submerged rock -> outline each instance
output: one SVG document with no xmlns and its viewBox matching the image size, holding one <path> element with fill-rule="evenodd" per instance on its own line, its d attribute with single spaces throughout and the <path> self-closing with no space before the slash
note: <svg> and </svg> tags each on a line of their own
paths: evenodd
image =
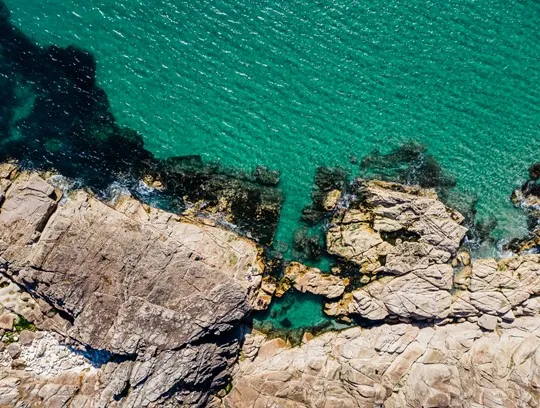
<svg viewBox="0 0 540 408">
<path fill-rule="evenodd" d="M 43 323 L 43 327 L 61 333 L 76 347 L 107 351 L 113 357 L 100 370 L 90 406 L 132 407 L 167 406 L 174 403 L 192 406 L 205 406 L 211 392 L 223 386 L 228 368 L 237 357 L 240 335 L 236 329 L 237 325 L 254 307 L 263 269 L 256 244 L 225 229 L 206 225 L 196 218 L 188 219 L 148 207 L 129 197 L 121 197 L 112 208 L 84 191 L 76 191 L 60 203 L 60 193 L 37 174 L 24 172 L 12 178 L 11 174 L 2 184 L 8 185 L 0 211 L 0 253 L 4 274 L 42 302 L 55 309 L 63 320 L 63 325 Z M 15 391 L 10 401 L 15 405 L 19 401 L 34 402 L 31 398 Z"/>
<path fill-rule="evenodd" d="M 517 238 L 508 243 L 504 248 L 517 253 L 522 253 L 540 250 L 540 185 L 537 181 L 540 176 L 540 163 L 536 163 L 529 168 L 530 180 L 523 184 L 521 188 L 515 189 L 510 198 L 514 204 L 522 208 L 527 214 L 529 218 L 529 235 L 522 238 Z"/>
<path fill-rule="evenodd" d="M 535 181 L 539 179 L 540 179 L 540 162 L 538 162 L 529 167 L 528 171 L 529 173 L 530 179 Z"/>
<path fill-rule="evenodd" d="M 386 154 L 376 151 L 362 160 L 360 168 L 364 177 L 388 181 L 397 182 L 407 185 L 416 185 L 426 188 L 436 188 L 439 194 L 446 195 L 447 190 L 455 186 L 456 182 L 453 178 L 445 174 L 439 164 L 434 157 L 428 154 L 426 147 L 417 143 L 410 142 L 402 145 Z"/>
</svg>

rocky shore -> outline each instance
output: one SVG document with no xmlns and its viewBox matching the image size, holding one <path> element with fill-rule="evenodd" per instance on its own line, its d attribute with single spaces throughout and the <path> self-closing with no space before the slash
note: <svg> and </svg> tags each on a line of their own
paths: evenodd
<svg viewBox="0 0 540 408">
<path fill-rule="evenodd" d="M 191 213 L 179 215 L 148 207 L 130 196 L 120 195 L 105 203 L 84 190 L 66 191 L 52 174 L 23 171 L 14 163 L 0 165 L 0 334 L 0 406 L 101 407 L 334 407 L 503 406 L 536 407 L 540 405 L 540 257 L 533 248 L 503 259 L 473 259 L 463 243 L 467 232 L 462 215 L 442 204 L 434 190 L 378 181 L 355 181 L 353 191 L 326 189 L 325 210 L 330 213 L 325 250 L 339 261 L 327 272 L 295 262 L 286 265 L 282 276 L 273 276 L 259 244 Z M 355 327 L 314 336 L 306 332 L 299 346 L 249 329 L 250 312 L 268 307 L 273 298 L 291 290 L 312 293 L 324 299 L 326 313 Z"/>
<path fill-rule="evenodd" d="M 255 243 L 232 232 L 208 224 L 208 220 L 182 217 L 148 207 L 129 197 L 118 197 L 114 203 L 103 203 L 81 189 L 67 195 L 53 186 L 44 175 L 19 171 L 15 165 L 5 164 L 0 168 L 2 205 L 0 209 L 0 260 L 5 281 L 1 303 L 5 312 L 0 318 L 4 325 L 2 368 L 0 372 L 1 406 L 59 406 L 88 407 L 205 406 L 211 394 L 226 386 L 228 369 L 236 359 L 241 339 L 239 324 L 250 312 L 254 306 L 263 271 L 259 248 Z M 65 355 L 66 369 L 58 372 L 54 352 L 49 365 L 36 370 L 31 368 L 47 359 L 52 351 L 47 342 L 66 344 L 60 353 Z M 19 330 L 12 325 L 19 320 L 31 322 L 32 330 Z M 31 342 L 21 340 L 36 331 L 41 335 Z M 25 342 L 32 343 L 37 352 L 27 351 Z M 82 358 L 91 355 L 103 356 L 97 361 Z"/>
<path fill-rule="evenodd" d="M 358 180 L 353 196 L 341 197 L 342 205 L 336 204 L 327 233 L 327 251 L 343 261 L 329 274 L 295 263 L 288 266 L 281 281 L 276 284 L 276 296 L 291 287 L 326 297 L 326 314 L 365 326 L 314 336 L 305 332 L 301 345 L 294 346 L 280 338 L 271 339 L 258 332 L 251 333 L 245 341 L 241 359 L 234 374 L 232 391 L 223 401 L 224 407 L 455 407 L 537 407 L 540 403 L 540 297 L 540 255 L 526 252 L 503 259 L 473 259 L 462 244 L 467 232 L 461 214 L 445 206 L 433 190 L 386 182 Z"/>
</svg>

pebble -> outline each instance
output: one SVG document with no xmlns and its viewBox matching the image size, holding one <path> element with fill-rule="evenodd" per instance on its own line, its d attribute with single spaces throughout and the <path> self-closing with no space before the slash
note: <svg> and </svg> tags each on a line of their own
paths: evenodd
<svg viewBox="0 0 540 408">
<path fill-rule="evenodd" d="M 21 348 L 19 344 L 17 343 L 12 343 L 7 346 L 7 352 L 13 360 L 20 356 L 21 350 Z"/>
<path fill-rule="evenodd" d="M 9 330 L 10 332 L 13 328 L 14 318 L 12 314 L 7 314 L 0 316 L 0 329 Z"/>
<path fill-rule="evenodd" d="M 497 326 L 497 317 L 495 316 L 490 315 L 486 314 L 483 314 L 478 320 L 478 326 L 482 328 L 489 331 L 494 331 Z"/>
<path fill-rule="evenodd" d="M 27 330 L 23 330 L 19 335 L 19 343 L 24 346 L 24 345 L 28 345 L 32 344 L 32 343 L 36 337 L 35 333 L 31 331 Z"/>
</svg>

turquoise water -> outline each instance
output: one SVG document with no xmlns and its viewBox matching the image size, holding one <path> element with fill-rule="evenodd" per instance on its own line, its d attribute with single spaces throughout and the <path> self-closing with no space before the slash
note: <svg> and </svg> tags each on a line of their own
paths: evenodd
<svg viewBox="0 0 540 408">
<path fill-rule="evenodd" d="M 254 326 L 259 330 L 277 335 L 288 339 L 294 343 L 298 343 L 301 339 L 304 330 L 309 329 L 313 334 L 330 329 L 340 329 L 348 326 L 339 323 L 325 315 L 321 306 L 323 298 L 308 293 L 304 294 L 300 294 L 291 288 L 282 298 L 275 298 L 267 311 L 257 313 L 254 318 Z"/>
<path fill-rule="evenodd" d="M 359 169 L 352 158 L 361 158 L 379 148 L 383 153 L 412 140 L 426 145 L 445 170 L 457 177 L 459 192 L 479 196 L 479 217 L 495 217 L 499 222 L 497 237 L 506 238 L 525 233 L 525 217 L 508 202 L 509 193 L 526 179 L 526 167 L 540 158 L 540 2 L 531 0 L 517 1 L 488 0 L 440 2 L 383 0 L 285 1 L 257 1 L 87 0 L 6 0 L 14 23 L 40 44 L 76 45 L 92 52 L 96 59 L 98 83 L 106 92 L 119 123 L 141 131 L 147 148 L 160 157 L 201 153 L 206 161 L 219 161 L 228 166 L 249 170 L 260 164 L 280 170 L 286 199 L 277 239 L 290 244 L 302 208 L 309 202 L 315 168 L 320 165 L 342 165 L 354 173 Z M 318 299 L 303 296 L 292 305 L 288 297 L 275 303 L 269 313 L 259 324 L 273 324 L 276 331 L 328 325 Z"/>
<path fill-rule="evenodd" d="M 289 243 L 301 209 L 308 201 L 316 165 L 342 165 L 352 169 L 349 156 L 361 157 L 376 149 L 387 150 L 412 139 L 424 144 L 449 172 L 457 176 L 459 190 L 480 195 L 480 216 L 492 215 L 499 219 L 499 236 L 522 233 L 524 224 L 519 212 L 512 209 L 507 198 L 512 189 L 525 179 L 527 165 L 539 159 L 540 145 L 540 5 L 538 1 L 467 0 L 442 2 L 382 0 L 363 1 L 337 0 L 327 2 L 288 0 L 257 1 L 87 0 L 7 0 L 13 22 L 41 44 L 78 45 L 93 52 L 98 62 L 98 82 L 106 91 L 118 121 L 142 132 L 146 147 L 159 156 L 202 154 L 206 160 L 218 160 L 227 165 L 250 169 L 261 163 L 280 170 L 286 199 L 278 239 Z"/>
</svg>

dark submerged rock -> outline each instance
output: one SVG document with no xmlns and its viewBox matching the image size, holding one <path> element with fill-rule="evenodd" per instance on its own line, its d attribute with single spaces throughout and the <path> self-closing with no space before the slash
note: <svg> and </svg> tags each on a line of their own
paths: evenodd
<svg viewBox="0 0 540 408">
<path fill-rule="evenodd" d="M 145 199 L 137 191 L 138 181 L 150 174 L 165 186 L 160 194 L 170 208 L 186 208 L 186 202 L 204 201 L 209 212 L 235 225 L 242 232 L 266 244 L 272 241 L 283 201 L 282 193 L 274 187 L 279 179 L 279 173 L 260 167 L 251 178 L 226 170 L 216 165 L 204 163 L 199 156 L 178 157 L 161 160 L 145 149 L 142 135 L 135 130 L 119 126 L 111 111 L 107 95 L 96 83 L 96 61 L 89 52 L 70 46 L 64 48 L 56 46 L 40 47 L 9 21 L 9 9 L 0 1 L 0 160 L 16 159 L 26 167 L 43 170 L 54 170 L 69 178 L 76 178 L 85 186 L 105 197 L 107 186 L 120 179 L 140 199 Z M 30 106 L 28 113 L 19 118 L 22 106 Z M 220 212 L 217 204 L 226 200 L 227 206 Z"/>
<path fill-rule="evenodd" d="M 535 181 L 539 179 L 540 179 L 540 162 L 533 164 L 528 170 L 530 178 L 530 179 Z"/>
<path fill-rule="evenodd" d="M 315 261 L 319 259 L 322 253 L 323 242 L 323 238 L 321 234 L 317 231 L 314 232 L 305 227 L 297 229 L 294 235 L 294 243 L 293 247 L 296 252 L 296 255 L 302 259 L 306 259 L 308 260 Z"/>
<path fill-rule="evenodd" d="M 272 170 L 265 166 L 257 166 L 253 172 L 253 176 L 256 181 L 264 185 L 273 186 L 279 185 L 280 177 L 280 172 L 276 170 Z"/>
<path fill-rule="evenodd" d="M 397 182 L 408 185 L 418 185 L 425 188 L 436 188 L 440 196 L 444 198 L 447 189 L 453 188 L 456 183 L 454 178 L 444 173 L 441 167 L 432 155 L 427 154 L 427 147 L 416 143 L 407 143 L 386 154 L 375 151 L 370 155 L 365 157 L 361 162 L 360 169 L 367 177 L 371 178 Z"/>
<path fill-rule="evenodd" d="M 528 216 L 527 223 L 529 233 L 524 237 L 515 238 L 505 245 L 505 249 L 510 250 L 516 253 L 531 252 L 540 252 L 540 184 L 537 183 L 540 176 L 540 163 L 535 163 L 528 169 L 530 180 L 526 181 L 521 187 L 513 191 L 511 195 L 511 199 L 514 204 L 524 210 Z"/>
<path fill-rule="evenodd" d="M 312 203 L 303 209 L 301 219 L 309 225 L 316 225 L 332 212 L 325 208 L 324 203 L 328 193 L 334 190 L 338 190 L 342 191 L 346 186 L 348 179 L 348 172 L 340 167 L 317 167 L 314 178 L 314 187 L 311 194 Z"/>
</svg>

